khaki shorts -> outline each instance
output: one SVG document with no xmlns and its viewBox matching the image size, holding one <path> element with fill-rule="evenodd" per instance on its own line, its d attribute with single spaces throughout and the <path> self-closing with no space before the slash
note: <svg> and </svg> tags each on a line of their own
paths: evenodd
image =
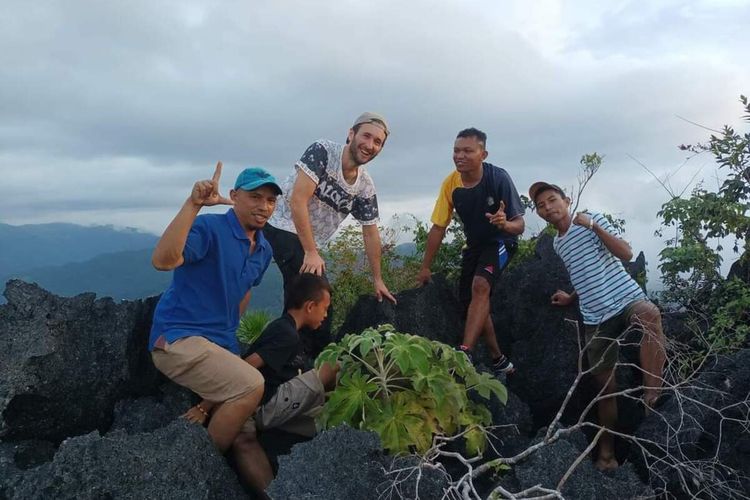
<svg viewBox="0 0 750 500">
<path fill-rule="evenodd" d="M 635 306 L 643 301 L 638 300 L 628 305 L 618 314 L 597 325 L 585 325 L 586 352 L 592 374 L 598 374 L 613 369 L 618 361 L 619 351 L 618 339 L 622 340 L 626 331 L 632 326 Z"/>
<path fill-rule="evenodd" d="M 272 398 L 258 409 L 256 413 L 246 421 L 241 431 L 255 436 L 256 428 L 260 430 L 274 428 L 301 435 L 311 437 L 316 434 L 315 417 L 321 412 L 325 399 L 325 390 L 316 369 L 312 369 L 280 385 Z"/>
<path fill-rule="evenodd" d="M 263 387 L 264 379 L 260 372 L 237 355 L 201 336 L 191 336 L 174 341 L 152 351 L 152 358 L 156 367 L 170 379 L 180 385 L 188 388 L 206 400 L 217 403 L 230 402 Z"/>
</svg>

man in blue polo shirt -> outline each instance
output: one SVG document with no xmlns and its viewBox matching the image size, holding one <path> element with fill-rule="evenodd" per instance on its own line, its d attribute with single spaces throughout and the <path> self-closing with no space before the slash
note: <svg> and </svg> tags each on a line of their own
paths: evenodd
<svg viewBox="0 0 750 500">
<path fill-rule="evenodd" d="M 272 213 L 281 190 L 273 176 L 261 168 L 249 168 L 240 173 L 228 200 L 218 193 L 222 165 L 219 161 L 212 179 L 196 182 L 189 197 L 157 243 L 152 259 L 155 269 L 166 271 L 174 270 L 173 280 L 162 296 L 155 310 L 149 345 L 155 366 L 173 381 L 190 389 L 216 405 L 207 431 L 218 450 L 223 453 L 229 449 L 247 418 L 253 414 L 263 395 L 263 378 L 259 371 L 241 358 L 236 333 L 240 317 L 249 302 L 251 288 L 259 284 L 272 258 L 272 251 L 261 230 Z M 203 206 L 233 205 L 225 214 L 197 215 Z"/>
</svg>

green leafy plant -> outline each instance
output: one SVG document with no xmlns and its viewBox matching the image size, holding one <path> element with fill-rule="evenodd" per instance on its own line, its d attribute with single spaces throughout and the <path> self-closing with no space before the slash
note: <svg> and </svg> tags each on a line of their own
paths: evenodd
<svg viewBox="0 0 750 500">
<path fill-rule="evenodd" d="M 660 265 L 666 290 L 664 296 L 666 301 L 677 303 L 710 316 L 714 312 L 706 307 L 712 294 L 723 281 L 719 272 L 721 261 L 722 242 L 726 237 L 734 238 L 733 250 L 738 254 L 742 243 L 745 257 L 748 252 L 747 242 L 750 233 L 750 132 L 740 134 L 728 125 L 711 137 L 707 144 L 681 145 L 680 149 L 695 155 L 711 153 L 719 169 L 726 177 L 716 192 L 709 191 L 700 184 L 693 189 L 689 198 L 683 198 L 657 178 L 671 195 L 671 199 L 663 205 L 658 215 L 662 218 L 662 224 L 666 229 L 674 231 L 674 236 L 667 240 L 668 247 L 660 253 Z M 745 96 L 739 96 L 744 108 L 744 119 L 750 122 L 750 103 Z"/>
<path fill-rule="evenodd" d="M 750 337 L 750 286 L 741 280 L 735 278 L 722 283 L 714 292 L 709 306 L 714 312 L 711 319 L 711 324 L 708 334 L 708 340 L 714 350 L 721 352 L 732 351 L 744 347 Z"/>
<path fill-rule="evenodd" d="M 460 275 L 461 254 L 466 242 L 462 223 L 454 211 L 451 221 L 446 230 L 446 236 L 434 258 L 431 267 L 432 274 L 442 274 L 449 282 L 457 282 Z M 421 265 L 427 244 L 427 239 L 431 226 L 414 218 L 413 239 L 416 249 L 415 254 L 406 261 L 411 265 L 418 271 Z"/>
<path fill-rule="evenodd" d="M 372 276 L 366 257 L 361 229 L 357 226 L 347 226 L 325 247 L 324 258 L 327 263 L 327 272 L 333 288 L 332 301 L 335 306 L 333 310 L 332 327 L 334 331 L 339 328 L 360 296 L 373 293 Z M 415 286 L 418 269 L 410 259 L 401 256 L 396 252 L 397 230 L 389 227 L 378 227 L 381 237 L 381 274 L 390 291 L 395 293 Z"/>
<path fill-rule="evenodd" d="M 465 355 L 444 344 L 417 336 L 396 332 L 393 326 L 385 324 L 375 328 L 370 328 L 358 335 L 346 335 L 338 344 L 330 344 L 316 359 L 316 368 L 325 363 L 340 365 L 340 376 L 338 384 L 325 405 L 321 420 L 324 427 L 331 427 L 344 423 L 356 428 L 372 430 L 380 435 L 384 447 L 393 453 L 424 452 L 431 446 L 433 435 L 454 435 L 465 430 L 466 449 L 471 455 L 481 454 L 486 446 L 485 426 L 491 425 L 491 414 L 487 408 L 471 400 L 468 391 L 474 391 L 487 400 L 494 394 L 504 404 L 507 400 L 506 387 L 487 373 L 478 373 Z"/>
<path fill-rule="evenodd" d="M 271 320 L 270 314 L 265 310 L 250 310 L 245 313 L 240 320 L 237 332 L 237 336 L 240 341 L 247 344 L 251 344 L 257 340 L 263 330 Z"/>
</svg>

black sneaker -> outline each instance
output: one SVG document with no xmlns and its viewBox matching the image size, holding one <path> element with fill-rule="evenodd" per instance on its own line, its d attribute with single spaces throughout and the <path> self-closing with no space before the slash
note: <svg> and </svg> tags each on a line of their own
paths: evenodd
<svg viewBox="0 0 750 500">
<path fill-rule="evenodd" d="M 515 370 L 514 366 L 510 360 L 504 355 L 503 355 L 492 364 L 491 370 L 495 378 L 500 380 L 504 380 L 508 374 L 513 373 Z"/>
</svg>

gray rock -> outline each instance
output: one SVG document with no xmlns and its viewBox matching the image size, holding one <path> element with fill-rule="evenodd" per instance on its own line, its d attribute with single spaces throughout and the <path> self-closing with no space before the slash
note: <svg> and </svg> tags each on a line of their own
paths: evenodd
<svg viewBox="0 0 750 500">
<path fill-rule="evenodd" d="M 554 490 L 581 452 L 581 446 L 586 440 L 580 432 L 575 431 L 567 436 L 539 449 L 530 455 L 527 459 L 512 467 L 507 476 L 501 480 L 500 484 L 513 493 L 537 485 Z M 641 482 L 632 465 L 627 464 L 611 472 L 602 473 L 595 468 L 590 458 L 586 457 L 579 464 L 563 486 L 562 493 L 565 498 L 581 500 L 599 500 L 605 498 L 627 499 L 653 497 L 653 491 Z"/>
<path fill-rule="evenodd" d="M 359 333 L 364 329 L 386 323 L 392 324 L 399 331 L 421 336 L 452 345 L 458 345 L 463 335 L 463 324 L 460 305 L 444 279 L 435 275 L 433 282 L 423 287 L 401 292 L 397 296 L 398 304 L 394 305 L 386 300 L 379 302 L 372 296 L 361 296 L 337 333 L 338 340 L 348 333 Z"/>
<path fill-rule="evenodd" d="M 489 401 L 476 394 L 470 394 L 470 398 L 474 401 L 484 405 L 489 409 L 492 415 L 492 425 L 497 427 L 492 433 L 491 442 L 492 446 L 488 447 L 484 454 L 486 458 L 493 458 L 499 455 L 493 452 L 493 447 L 502 456 L 513 456 L 527 447 L 530 441 L 530 436 L 533 430 L 533 423 L 531 413 L 528 406 L 509 390 L 507 404 L 503 404 L 493 396 Z"/>
<path fill-rule="evenodd" d="M 8 303 L 0 307 L 0 352 L 4 353 L 0 361 L 0 437 L 6 440 L 43 439 L 58 442 L 66 437 L 109 427 L 115 402 L 126 395 L 151 392 L 160 378 L 146 354 L 146 342 L 155 300 L 116 303 L 108 298 L 95 300 L 94 294 L 84 294 L 70 298 L 57 297 L 33 284 L 12 280 L 7 285 L 5 293 Z"/>
<path fill-rule="evenodd" d="M 747 420 L 750 415 L 750 349 L 746 349 L 729 356 L 720 356 L 710 361 L 691 387 L 680 389 L 643 422 L 635 434 L 637 438 L 653 442 L 657 446 L 645 445 L 646 450 L 639 448 L 633 449 L 630 457 L 643 477 L 648 479 L 656 491 L 666 490 L 676 496 L 694 496 L 711 490 L 717 498 L 747 498 L 750 494 L 750 435 L 747 430 Z"/>
<path fill-rule="evenodd" d="M 26 470 L 51 461 L 57 449 L 53 443 L 46 441 L 32 440 L 13 443 L 14 451 L 13 460 L 17 468 L 21 470 Z"/>
<path fill-rule="evenodd" d="M 119 400 L 116 404 L 114 410 L 114 417 L 111 430 L 123 430 L 129 434 L 145 432 L 149 432 L 167 425 L 183 414 L 193 405 L 197 402 L 197 396 L 189 390 L 170 382 L 165 382 L 159 389 L 156 395 L 139 398 Z"/>
<path fill-rule="evenodd" d="M 120 430 L 101 437 L 95 432 L 66 440 L 61 445 L 52 462 L 26 472 L 21 481 L 6 488 L 6 496 L 10 499 L 71 498 L 82 499 L 153 498 L 176 499 L 242 499 L 247 497 L 223 457 L 216 452 L 203 428 L 178 420 L 168 426 L 149 433 L 128 435 Z"/>
<path fill-rule="evenodd" d="M 12 490 L 21 479 L 22 475 L 22 471 L 15 465 L 15 446 L 7 443 L 0 443 L 0 500 L 5 500 L 9 498 Z"/>
<path fill-rule="evenodd" d="M 316 499 L 335 500 L 345 500 L 371 498 L 414 498 L 417 491 L 416 474 L 410 476 L 394 474 L 389 476 L 385 472 L 406 467 L 417 467 L 412 458 L 395 459 L 384 454 L 378 436 L 370 432 L 358 431 L 346 426 L 340 426 L 321 433 L 311 441 L 293 446 L 291 455 L 279 457 L 279 473 L 266 492 L 273 498 L 279 500 L 287 499 L 308 500 Z M 421 498 L 440 498 L 447 483 L 436 470 L 424 468 L 417 492 Z"/>
<path fill-rule="evenodd" d="M 558 411 L 568 391 L 576 376 L 579 347 L 578 340 L 578 312 L 575 306 L 562 308 L 550 305 L 550 297 L 558 289 L 573 291 L 567 272 L 562 262 L 552 249 L 552 238 L 546 235 L 538 239 L 535 256 L 507 271 L 501 280 L 492 299 L 492 314 L 501 347 L 509 354 L 516 368 L 516 372 L 508 378 L 508 387 L 522 399 L 531 408 L 536 428 L 547 425 Z M 571 422 L 577 418 L 585 403 L 579 391 L 569 403 L 565 421 Z"/>
</svg>

